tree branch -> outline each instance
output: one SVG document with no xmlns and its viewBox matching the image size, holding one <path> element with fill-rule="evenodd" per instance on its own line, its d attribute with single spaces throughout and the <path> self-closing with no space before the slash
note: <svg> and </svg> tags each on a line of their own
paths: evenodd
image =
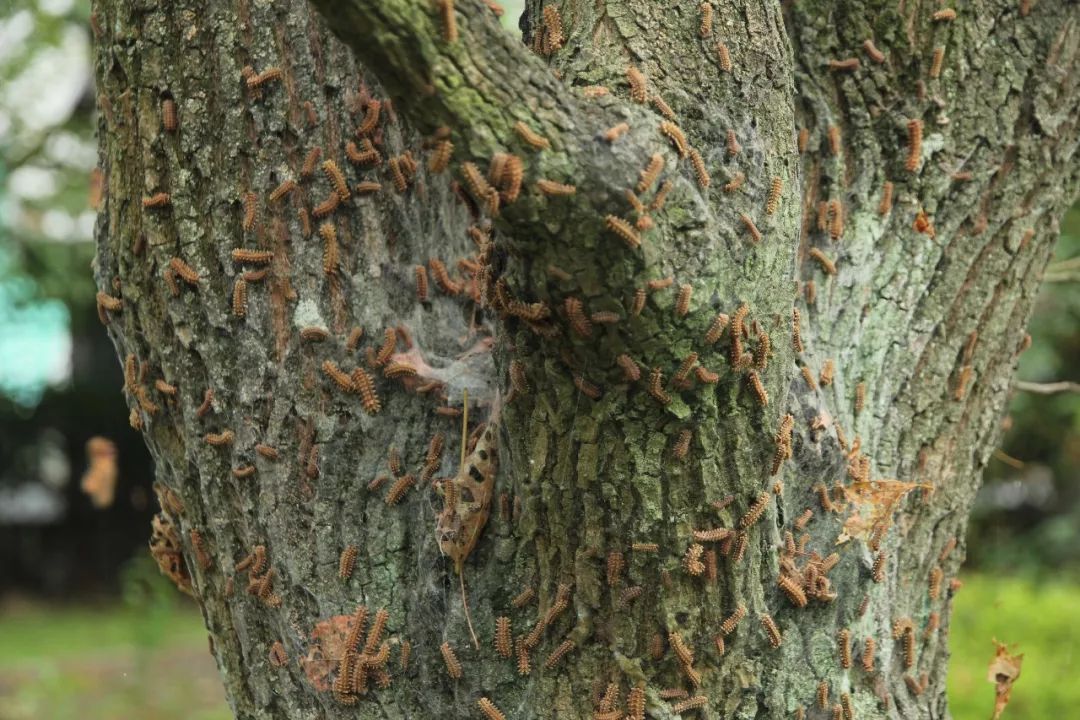
<svg viewBox="0 0 1080 720">
<path fill-rule="evenodd" d="M 1042 383 L 1023 381 L 1015 381 L 1014 388 L 1020 391 L 1043 395 L 1049 395 L 1063 393 L 1080 393 L 1080 383 L 1065 381 Z"/>
</svg>

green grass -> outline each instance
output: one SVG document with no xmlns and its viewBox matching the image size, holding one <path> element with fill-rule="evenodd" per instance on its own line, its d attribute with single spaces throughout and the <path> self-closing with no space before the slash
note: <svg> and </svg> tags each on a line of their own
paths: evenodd
<svg viewBox="0 0 1080 720">
<path fill-rule="evenodd" d="M 0 609 L 0 720 L 112 720 L 116 718 L 154 718 L 158 720 L 228 720 L 230 716 L 213 661 L 207 650 L 206 633 L 193 602 L 141 588 L 122 600 L 97 609 L 10 604 Z M 1018 646 L 1025 655 L 1024 667 L 1003 720 L 1055 720 L 1073 717 L 1080 704 L 1080 685 L 1077 681 L 1080 629 L 1074 623 L 1078 586 L 1064 583 L 1038 583 L 1016 578 L 968 575 L 957 597 L 950 630 L 952 656 L 948 686 L 951 710 L 955 720 L 988 720 L 993 706 L 993 685 L 986 681 L 986 668 L 994 653 L 993 638 Z"/>
<path fill-rule="evenodd" d="M 957 593 L 950 631 L 951 658 L 948 684 L 950 707 L 955 720 L 985 720 L 991 716 L 994 696 L 993 685 L 986 680 L 987 667 L 994 654 L 993 639 L 1018 647 L 1011 652 L 1024 654 L 1021 676 L 1015 683 L 1011 701 L 1001 720 L 1062 720 L 1076 716 L 1080 701 L 1080 684 L 1076 681 L 1080 648 L 1080 630 L 1076 623 L 1078 585 L 1062 583 L 1039 583 L 1015 578 L 969 575 L 964 578 L 965 586 Z"/>
</svg>

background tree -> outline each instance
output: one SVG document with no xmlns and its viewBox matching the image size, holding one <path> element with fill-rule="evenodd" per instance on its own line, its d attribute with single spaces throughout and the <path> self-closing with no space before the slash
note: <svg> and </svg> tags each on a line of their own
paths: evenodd
<svg viewBox="0 0 1080 720">
<path fill-rule="evenodd" d="M 973 3 L 962 11 L 874 2 L 562 3 L 527 5 L 524 47 L 500 29 L 488 2 L 316 2 L 363 68 L 304 3 L 153 6 L 101 0 L 94 13 L 106 202 L 98 224 L 98 298 L 126 365 L 126 391 L 158 466 L 165 511 L 153 542 L 164 568 L 200 600 L 230 698 L 239 717 L 499 716 L 560 717 L 672 715 L 691 710 L 727 717 L 789 717 L 800 708 L 868 717 L 928 717 L 942 715 L 948 605 L 968 509 L 991 448 L 1041 271 L 1077 183 L 1076 6 L 993 1 Z"/>
</svg>

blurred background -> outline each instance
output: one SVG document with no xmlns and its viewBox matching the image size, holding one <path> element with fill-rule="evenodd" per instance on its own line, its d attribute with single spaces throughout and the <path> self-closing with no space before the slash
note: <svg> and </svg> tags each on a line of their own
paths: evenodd
<svg viewBox="0 0 1080 720">
<path fill-rule="evenodd" d="M 92 176 L 96 157 L 88 0 L 10 0 L 0 8 L 0 720 L 140 718 L 212 720 L 230 718 L 197 606 L 160 575 L 147 550 L 154 501 L 152 464 L 141 438 L 128 426 L 119 361 L 96 315 L 90 265 L 93 254 Z M 1020 360 L 1020 388 L 1011 399 L 1003 437 L 980 492 L 968 540 L 969 554 L 951 628 L 950 703 L 956 719 L 987 718 L 993 706 L 993 686 L 985 681 L 995 639 L 1018 645 L 1026 660 L 1005 718 L 1075 717 L 1079 705 L 1080 632 L 1071 613 L 1080 585 L 1080 397 L 1076 390 L 1046 394 L 1047 384 L 1080 380 L 1080 205 L 1067 218 L 1030 330 L 1035 342 Z M 514 29 L 522 0 L 510 0 L 503 21 Z"/>
</svg>

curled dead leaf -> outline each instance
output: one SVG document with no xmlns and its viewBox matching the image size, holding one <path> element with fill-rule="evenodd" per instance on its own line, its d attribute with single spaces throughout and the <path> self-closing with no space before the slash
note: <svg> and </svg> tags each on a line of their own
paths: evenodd
<svg viewBox="0 0 1080 720">
<path fill-rule="evenodd" d="M 988 668 L 987 681 L 995 684 L 995 706 L 991 720 L 998 720 L 1009 702 L 1013 684 L 1020 676 L 1023 654 L 1013 656 L 1009 654 L 1007 646 L 994 639 L 996 650 L 995 656 L 991 661 Z"/>
</svg>

